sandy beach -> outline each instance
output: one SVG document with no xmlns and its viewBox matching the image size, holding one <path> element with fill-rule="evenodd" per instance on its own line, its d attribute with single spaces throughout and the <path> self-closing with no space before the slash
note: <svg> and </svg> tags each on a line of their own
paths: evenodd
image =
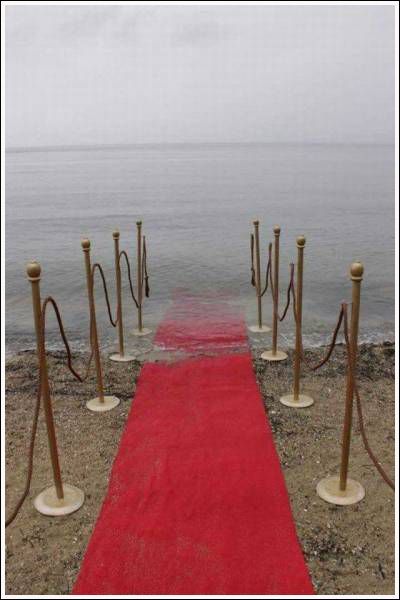
<svg viewBox="0 0 400 600">
<path fill-rule="evenodd" d="M 254 366 L 280 458 L 298 534 L 316 592 L 320 594 L 394 594 L 394 517 L 395 495 L 377 472 L 363 446 L 359 430 L 356 407 L 353 414 L 353 432 L 350 459 L 349 475 L 363 484 L 366 490 L 366 498 L 355 506 L 339 507 L 325 503 L 316 494 L 315 489 L 319 480 L 326 476 L 339 474 L 341 440 L 345 393 L 345 353 L 343 347 L 337 346 L 328 364 L 313 374 L 305 372 L 301 389 L 316 400 L 312 408 L 300 410 L 289 409 L 279 402 L 279 397 L 291 391 L 292 374 L 290 364 L 267 364 L 255 356 Z M 394 479 L 395 415 L 394 345 L 360 346 L 358 376 L 360 394 L 363 405 L 364 423 L 370 445 L 390 477 Z M 319 362 L 324 354 L 323 348 L 307 353 L 313 364 Z"/>
<path fill-rule="evenodd" d="M 338 472 L 345 383 L 343 348 L 338 347 L 328 365 L 315 374 L 304 376 L 303 388 L 316 399 L 314 406 L 306 410 L 291 410 L 278 403 L 279 396 L 290 391 L 292 376 L 291 362 L 272 365 L 260 360 L 256 350 L 254 356 L 254 367 L 272 428 L 288 490 L 298 534 L 316 590 L 319 594 L 390 594 L 394 592 L 394 494 L 379 476 L 362 446 L 356 418 L 351 453 L 350 474 L 366 486 L 366 498 L 356 507 L 340 508 L 326 504 L 316 496 L 315 487 L 320 478 Z M 53 352 L 48 356 L 58 439 L 64 480 L 82 488 L 87 496 L 84 506 L 72 516 L 53 519 L 37 514 L 32 504 L 33 497 L 52 481 L 44 421 L 41 415 L 34 457 L 34 472 L 30 494 L 17 518 L 6 530 L 6 591 L 11 594 L 68 594 L 71 590 L 105 493 L 110 470 L 130 407 L 141 365 L 139 360 L 124 366 L 105 360 L 106 388 L 121 399 L 120 407 L 101 417 L 85 410 L 85 402 L 96 393 L 94 374 L 86 385 L 73 381 L 66 367 L 63 353 Z M 26 459 L 37 380 L 36 358 L 34 352 L 24 352 L 6 361 L 6 505 L 8 515 L 21 492 L 25 479 Z M 392 344 L 361 347 L 359 367 L 360 392 L 363 400 L 367 432 L 372 447 L 392 477 L 394 469 L 394 348 Z M 308 353 L 311 360 L 316 361 L 323 355 L 323 348 Z M 82 368 L 85 358 L 76 354 L 75 364 Z"/>
</svg>

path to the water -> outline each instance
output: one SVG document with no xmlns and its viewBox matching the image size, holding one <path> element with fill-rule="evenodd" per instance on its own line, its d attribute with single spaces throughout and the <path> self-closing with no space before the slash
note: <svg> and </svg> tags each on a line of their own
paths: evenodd
<svg viewBox="0 0 400 600">
<path fill-rule="evenodd" d="M 216 328 L 210 327 L 209 310 L 202 317 L 199 303 L 196 321 L 185 319 L 183 305 L 173 308 L 157 333 L 157 342 L 171 348 L 193 349 L 194 338 L 201 339 L 208 350 L 217 350 L 216 356 L 196 356 L 171 364 L 147 363 L 141 372 L 134 401 L 113 467 L 108 492 L 87 550 L 73 594 L 186 595 L 297 595 L 314 593 L 296 534 L 284 480 L 254 374 L 249 350 L 243 348 L 245 329 L 243 320 L 232 315 Z M 181 334 L 174 335 L 173 318 L 179 313 L 182 319 L 177 327 Z M 221 317 L 224 311 L 215 305 L 212 314 Z M 226 355 L 220 351 L 228 346 L 231 350 Z M 240 352 L 234 353 L 235 339 Z"/>
</svg>

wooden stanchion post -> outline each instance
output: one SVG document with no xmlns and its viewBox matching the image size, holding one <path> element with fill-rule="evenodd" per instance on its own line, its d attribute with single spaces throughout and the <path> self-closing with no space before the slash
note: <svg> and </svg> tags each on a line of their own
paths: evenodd
<svg viewBox="0 0 400 600">
<path fill-rule="evenodd" d="M 110 355 L 110 359 L 117 362 L 129 362 L 134 360 L 134 356 L 125 353 L 124 348 L 123 314 L 122 309 L 122 291 L 121 278 L 120 257 L 119 242 L 120 234 L 117 230 L 113 232 L 114 248 L 115 275 L 116 279 L 117 314 L 117 318 L 119 353 L 114 353 Z"/>
<path fill-rule="evenodd" d="M 30 262 L 27 266 L 27 275 L 31 285 L 33 310 L 39 370 L 41 379 L 41 396 L 43 404 L 54 481 L 54 485 L 41 492 L 34 500 L 34 506 L 42 514 L 54 516 L 70 514 L 82 506 L 84 499 L 84 493 L 74 486 L 63 484 L 61 474 L 52 407 L 45 349 L 45 343 L 42 332 L 42 312 L 40 290 L 41 268 L 38 262 Z"/>
<path fill-rule="evenodd" d="M 269 361 L 281 361 L 287 359 L 287 353 L 277 349 L 278 326 L 279 312 L 279 252 L 280 232 L 281 230 L 279 226 L 275 226 L 273 231 L 275 236 L 274 245 L 274 259 L 273 278 L 274 282 L 273 297 L 273 314 L 272 337 L 272 349 L 261 354 L 261 359 Z"/>
<path fill-rule="evenodd" d="M 255 252 L 256 258 L 256 269 L 255 285 L 257 301 L 257 318 L 258 320 L 257 325 L 253 325 L 249 327 L 249 330 L 254 333 L 265 333 L 270 332 L 270 328 L 262 324 L 262 306 L 261 273 L 260 243 L 259 234 L 259 221 L 255 220 L 253 223 L 254 227 Z"/>
<path fill-rule="evenodd" d="M 317 492 L 320 497 L 330 503 L 341 505 L 345 505 L 357 503 L 365 497 L 365 489 L 360 483 L 348 477 L 348 469 L 351 437 L 353 408 L 354 386 L 353 373 L 356 367 L 358 347 L 358 337 L 361 283 L 363 276 L 363 266 L 360 262 L 356 262 L 351 265 L 350 271 L 352 283 L 352 305 L 350 329 L 349 335 L 350 349 L 350 360 L 351 368 L 348 367 L 347 378 L 345 412 L 342 439 L 342 447 L 340 475 L 326 478 L 320 481 L 317 487 Z"/>
<path fill-rule="evenodd" d="M 118 230 L 113 232 L 114 246 L 115 262 L 116 280 L 117 302 L 118 335 L 119 339 L 119 351 L 120 357 L 124 357 L 124 342 L 123 331 L 122 308 L 121 278 L 120 262 L 119 259 L 119 239 L 120 235 Z"/>
<path fill-rule="evenodd" d="M 255 246 L 256 256 L 256 284 L 257 298 L 258 320 L 258 328 L 262 330 L 262 310 L 261 287 L 261 275 L 260 252 L 259 229 L 259 221 L 255 221 L 254 224 Z"/>
<path fill-rule="evenodd" d="M 275 236 L 274 245 L 274 291 L 273 314 L 272 344 L 272 354 L 275 356 L 277 352 L 277 337 L 278 327 L 279 293 L 279 253 L 280 231 L 280 227 L 276 226 L 274 228 L 274 238 Z"/>
<path fill-rule="evenodd" d="M 297 267 L 296 300 L 296 317 L 295 321 L 296 329 L 296 337 L 294 363 L 294 385 L 293 394 L 286 395 L 280 398 L 280 402 L 287 406 L 299 408 L 304 408 L 312 405 L 314 401 L 311 397 L 300 393 L 300 375 L 301 363 L 302 341 L 302 311 L 303 289 L 303 273 L 304 251 L 306 240 L 304 236 L 297 237 Z"/>
<path fill-rule="evenodd" d="M 45 414 L 46 424 L 54 481 L 57 496 L 60 500 L 64 497 L 61 475 L 53 416 L 50 394 L 46 356 L 43 350 L 44 346 L 42 335 L 40 284 L 41 266 L 36 262 L 32 262 L 27 265 L 27 272 L 28 278 L 31 284 L 33 311 L 36 335 L 39 370 L 41 371 L 41 391 L 44 410 Z"/>
<path fill-rule="evenodd" d="M 98 396 L 90 400 L 86 403 L 87 408 L 95 412 L 105 412 L 110 410 L 119 404 L 119 399 L 114 396 L 104 396 L 103 378 L 99 345 L 94 296 L 94 280 L 92 272 L 90 253 L 90 240 L 84 239 L 81 243 L 84 255 L 88 297 L 90 321 L 90 338 L 95 361 L 97 386 Z"/>
<path fill-rule="evenodd" d="M 361 263 L 353 263 L 351 268 L 352 290 L 352 304 L 350 330 L 350 360 L 352 368 L 348 369 L 344 426 L 342 444 L 342 455 L 340 475 L 340 489 L 345 491 L 346 487 L 349 458 L 351 434 L 354 390 L 353 372 L 355 371 L 357 358 L 360 303 L 361 284 L 363 273 L 363 267 Z"/>
<path fill-rule="evenodd" d="M 142 316 L 142 298 L 143 300 L 142 291 L 142 239 L 141 232 L 142 222 L 139 221 L 136 223 L 137 227 L 137 281 L 138 305 L 138 329 L 141 334 L 143 329 Z"/>
<path fill-rule="evenodd" d="M 138 325 L 136 329 L 134 329 L 133 334 L 137 336 L 143 336 L 148 335 L 152 331 L 148 328 L 143 327 L 142 309 L 143 299 L 143 283 L 142 260 L 143 241 L 142 234 L 142 224 L 141 220 L 136 222 L 137 228 L 137 283 L 138 321 Z"/>
</svg>

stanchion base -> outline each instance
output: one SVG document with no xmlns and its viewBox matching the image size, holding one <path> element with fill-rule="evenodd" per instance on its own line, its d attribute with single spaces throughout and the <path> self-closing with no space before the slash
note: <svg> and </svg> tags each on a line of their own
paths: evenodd
<svg viewBox="0 0 400 600">
<path fill-rule="evenodd" d="M 314 401 L 311 397 L 303 394 L 299 394 L 297 401 L 293 394 L 289 394 L 282 397 L 278 400 L 284 405 L 290 407 L 301 408 L 305 408 L 313 405 Z"/>
<path fill-rule="evenodd" d="M 365 495 L 365 489 L 360 483 L 348 477 L 346 485 L 346 489 L 342 491 L 339 488 L 340 477 L 336 476 L 331 476 L 321 480 L 317 485 L 316 489 L 318 496 L 328 503 L 339 505 L 349 505 L 354 504 L 362 500 Z"/>
<path fill-rule="evenodd" d="M 117 397 L 113 396 L 104 396 L 104 402 L 100 401 L 99 397 L 94 398 L 90 400 L 86 403 L 87 408 L 92 411 L 97 412 L 105 412 L 111 410 L 119 405 L 120 401 Z"/>
<path fill-rule="evenodd" d="M 268 361 L 279 361 L 286 360 L 288 356 L 287 353 L 283 352 L 284 351 L 277 350 L 275 354 L 272 353 L 272 350 L 264 351 L 261 355 L 261 359 Z"/>
<path fill-rule="evenodd" d="M 267 333 L 271 331 L 271 328 L 265 325 L 264 324 L 261 328 L 257 325 L 252 325 L 248 327 L 248 330 L 252 332 L 253 333 Z"/>
<path fill-rule="evenodd" d="M 135 356 L 127 354 L 122 355 L 119 353 L 114 353 L 109 356 L 109 359 L 116 362 L 130 362 L 135 360 Z"/>
<path fill-rule="evenodd" d="M 140 330 L 137 328 L 133 330 L 133 335 L 138 336 L 145 336 L 151 333 L 152 331 L 151 329 L 147 328 L 142 328 L 142 330 Z"/>
<path fill-rule="evenodd" d="M 34 499 L 33 503 L 37 511 L 44 515 L 51 516 L 61 516 L 70 514 L 78 510 L 83 505 L 85 497 L 83 491 L 74 486 L 64 483 L 63 488 L 64 497 L 60 500 L 57 496 L 55 485 L 44 490 Z"/>
</svg>

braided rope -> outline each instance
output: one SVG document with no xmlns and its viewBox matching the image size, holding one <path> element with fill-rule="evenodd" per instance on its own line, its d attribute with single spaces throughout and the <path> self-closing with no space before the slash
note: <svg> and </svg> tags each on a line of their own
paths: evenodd
<svg viewBox="0 0 400 600">
<path fill-rule="evenodd" d="M 366 435 L 363 416 L 361 399 L 359 393 L 354 370 L 354 366 L 352 358 L 352 353 L 349 336 L 347 306 L 344 302 L 342 305 L 344 325 L 344 334 L 347 352 L 348 368 L 353 381 L 353 387 L 356 399 L 357 411 L 358 414 L 360 431 L 364 446 L 365 449 L 375 467 L 381 476 L 393 491 L 395 490 L 395 484 L 389 477 L 381 465 L 379 461 L 373 452 L 370 446 Z"/>
<path fill-rule="evenodd" d="M 93 324 L 92 318 L 90 324 L 90 330 L 91 352 L 89 360 L 86 369 L 85 375 L 80 375 L 74 368 L 72 364 L 72 353 L 67 339 L 62 321 L 61 314 L 57 304 L 53 297 L 49 296 L 43 302 L 41 319 L 43 323 L 43 337 L 45 334 L 45 322 L 47 305 L 51 304 L 54 310 L 58 324 L 60 333 L 67 355 L 67 367 L 75 378 L 82 383 L 86 381 L 89 375 L 90 369 L 94 354 L 93 342 L 92 338 Z"/>
<path fill-rule="evenodd" d="M 104 292 L 106 301 L 109 318 L 110 322 L 113 327 L 116 327 L 118 320 L 118 306 L 117 309 L 117 315 L 115 319 L 113 319 L 112 315 L 110 302 L 109 298 L 107 285 L 103 269 L 99 263 L 93 263 L 91 274 L 92 278 L 92 290 L 94 287 L 94 274 L 97 268 L 100 273 L 102 279 Z"/>
<path fill-rule="evenodd" d="M 39 369 L 39 379 L 37 391 L 37 395 L 34 410 L 28 455 L 28 466 L 25 485 L 24 489 L 12 512 L 5 522 L 5 527 L 8 527 L 14 520 L 17 516 L 30 490 L 31 482 L 33 471 L 33 458 L 37 429 L 41 400 L 42 382 L 43 378 L 42 369 Z"/>
<path fill-rule="evenodd" d="M 261 294 L 262 298 L 266 292 L 268 288 L 269 280 L 269 276 L 271 272 L 272 256 L 272 243 L 269 243 L 268 250 L 268 261 L 266 271 L 266 282 L 263 290 Z"/>
<path fill-rule="evenodd" d="M 250 233 L 250 240 L 251 260 L 251 284 L 254 288 L 256 286 L 255 277 L 254 258 L 254 234 Z"/>
<path fill-rule="evenodd" d="M 333 333 L 331 341 L 328 348 L 327 352 L 320 362 L 314 365 L 309 362 L 305 356 L 304 351 L 302 340 L 301 341 L 301 358 L 304 363 L 310 370 L 315 371 L 320 368 L 328 362 L 336 345 L 337 337 L 339 333 L 342 324 L 344 312 L 343 305 L 342 305 L 338 316 L 338 320 Z M 294 313 L 296 319 L 297 312 L 294 304 Z"/>
<path fill-rule="evenodd" d="M 272 263 L 271 261 L 271 266 L 269 272 L 269 277 L 271 294 L 272 300 L 274 300 L 275 294 L 275 290 L 273 280 L 272 267 Z M 270 243 L 269 246 L 269 251 L 271 254 L 272 256 L 272 243 Z"/>
<path fill-rule="evenodd" d="M 134 288 L 131 277 L 131 269 L 129 259 L 127 254 L 126 251 L 122 250 L 119 255 L 119 264 L 121 260 L 122 255 L 124 257 L 126 262 L 129 282 L 131 295 L 134 302 L 137 308 L 139 308 L 139 305 L 134 293 Z"/>
<path fill-rule="evenodd" d="M 294 285 L 294 264 L 290 262 L 290 278 L 287 290 L 287 302 L 283 313 L 282 316 L 278 316 L 280 322 L 282 322 L 285 318 L 290 305 L 291 295 L 291 290 L 293 293 L 293 297 L 295 296 Z"/>
<path fill-rule="evenodd" d="M 149 278 L 147 270 L 147 260 L 146 239 L 144 235 L 143 238 L 143 242 L 142 263 L 142 286 L 144 280 L 145 284 L 145 296 L 147 299 L 150 295 Z"/>
<path fill-rule="evenodd" d="M 319 363 L 313 364 L 309 362 L 305 356 L 302 338 L 302 331 L 301 334 L 301 344 L 300 351 L 301 359 L 303 362 L 310 370 L 315 371 L 322 367 L 322 366 L 328 362 L 336 345 L 337 338 L 340 330 L 343 319 L 344 311 L 342 304 L 340 309 L 337 322 L 333 332 L 330 344 L 328 350 L 326 354 Z M 289 284 L 288 293 L 289 295 L 289 289 L 291 286 L 291 290 L 293 302 L 293 316 L 297 327 L 299 327 L 299 318 L 297 308 L 297 301 L 295 288 L 294 283 L 294 276 L 291 280 L 292 285 Z"/>
</svg>

